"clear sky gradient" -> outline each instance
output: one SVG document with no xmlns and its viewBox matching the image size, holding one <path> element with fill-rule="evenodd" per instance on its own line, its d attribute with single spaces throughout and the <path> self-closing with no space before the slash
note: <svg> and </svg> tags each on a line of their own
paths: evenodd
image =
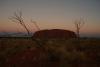
<svg viewBox="0 0 100 67">
<path fill-rule="evenodd" d="M 18 10 L 21 10 L 23 13 L 24 20 L 27 25 L 28 23 L 28 29 L 29 27 L 30 31 L 36 31 L 36 30 L 35 26 L 29 21 L 32 19 L 37 22 L 37 23 L 41 29 L 51 29 L 53 28 L 66 29 L 70 30 L 75 31 L 74 22 L 76 20 L 80 18 L 81 16 L 84 19 L 85 23 L 85 24 L 81 30 L 82 35 L 83 34 L 87 34 L 87 35 L 91 34 L 96 35 L 100 35 L 100 0 L 0 0 L 0 29 L 1 33 L 3 31 L 19 31 L 17 32 L 26 31 L 18 24 L 14 23 L 8 19 L 9 17 L 13 16 L 13 13 Z"/>
</svg>

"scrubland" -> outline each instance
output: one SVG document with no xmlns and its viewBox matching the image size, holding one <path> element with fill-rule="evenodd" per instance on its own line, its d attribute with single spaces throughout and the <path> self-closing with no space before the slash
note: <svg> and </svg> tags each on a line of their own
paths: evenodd
<svg viewBox="0 0 100 67">
<path fill-rule="evenodd" d="M 81 38 L 80 40 L 74 39 L 46 39 L 42 40 L 38 39 L 35 41 L 34 39 L 30 38 L 0 38 L 0 67 L 100 67 L 100 39 L 84 38 L 86 39 Z"/>
</svg>

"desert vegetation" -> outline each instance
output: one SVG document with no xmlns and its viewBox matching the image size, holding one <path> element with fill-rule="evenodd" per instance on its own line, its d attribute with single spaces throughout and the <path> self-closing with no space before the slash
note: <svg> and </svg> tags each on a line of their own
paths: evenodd
<svg viewBox="0 0 100 67">
<path fill-rule="evenodd" d="M 0 66 L 3 67 L 99 67 L 100 65 L 100 45 L 99 45 L 100 43 L 100 39 L 83 39 L 81 38 L 79 43 L 78 40 L 73 38 L 74 39 L 62 39 L 64 40 L 58 39 L 53 39 L 39 40 L 38 38 L 38 42 L 39 42 L 41 46 L 38 45 L 35 40 L 32 40 L 32 38 L 0 38 Z"/>
</svg>

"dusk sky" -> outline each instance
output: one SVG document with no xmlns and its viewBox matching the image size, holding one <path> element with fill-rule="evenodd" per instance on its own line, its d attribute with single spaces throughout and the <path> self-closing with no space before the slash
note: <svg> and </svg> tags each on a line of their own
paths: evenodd
<svg viewBox="0 0 100 67">
<path fill-rule="evenodd" d="M 11 32 L 16 31 L 18 32 L 25 31 L 23 27 L 22 27 L 18 24 L 13 22 L 8 19 L 9 17 L 13 16 L 13 13 L 19 10 L 22 11 L 25 23 L 28 24 L 28 27 L 32 32 L 37 30 L 36 29 L 35 26 L 29 21 L 32 19 L 37 22 L 38 26 L 42 29 L 50 29 L 54 28 L 65 29 L 75 31 L 74 21 L 80 18 L 83 18 L 85 22 L 85 24 L 81 29 L 81 34 L 94 35 L 100 35 L 100 0 L 0 0 L 0 32 L 5 31 Z"/>
</svg>

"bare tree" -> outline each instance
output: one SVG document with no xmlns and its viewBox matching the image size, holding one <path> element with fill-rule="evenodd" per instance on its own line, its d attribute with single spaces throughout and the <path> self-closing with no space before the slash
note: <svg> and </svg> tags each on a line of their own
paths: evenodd
<svg viewBox="0 0 100 67">
<path fill-rule="evenodd" d="M 22 12 L 21 11 L 17 11 L 17 13 L 16 11 L 12 17 L 10 17 L 10 21 L 11 20 L 14 22 L 19 23 L 24 29 L 25 27 L 25 31 L 26 30 L 28 35 L 30 35 L 30 31 L 29 30 L 25 24 L 25 23 L 22 16 Z"/>
<path fill-rule="evenodd" d="M 37 29 L 38 30 L 40 30 L 39 26 L 36 24 L 38 23 L 32 20 L 31 21 L 35 26 Z"/>
<path fill-rule="evenodd" d="M 77 36 L 79 40 L 80 37 L 80 30 L 83 26 L 85 23 L 83 19 L 81 17 L 78 21 L 77 19 L 74 24 L 75 24 Z"/>
</svg>

